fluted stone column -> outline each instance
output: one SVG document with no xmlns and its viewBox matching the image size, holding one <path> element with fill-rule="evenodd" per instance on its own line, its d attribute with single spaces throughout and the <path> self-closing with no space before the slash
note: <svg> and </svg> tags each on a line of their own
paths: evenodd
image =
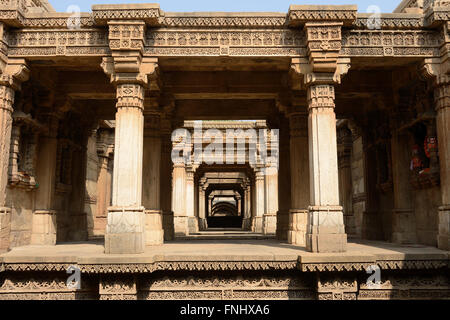
<svg viewBox="0 0 450 320">
<path fill-rule="evenodd" d="M 198 228 L 198 221 L 195 215 L 195 205 L 194 182 L 194 171 L 192 167 L 187 167 L 186 170 L 186 214 L 188 218 L 188 228 L 190 234 L 197 233 L 199 229 Z"/>
<path fill-rule="evenodd" d="M 250 182 L 247 180 L 245 191 L 244 200 L 245 205 L 244 206 L 244 212 L 242 228 L 244 230 L 251 230 L 251 189 Z"/>
<path fill-rule="evenodd" d="M 97 199 L 96 214 L 94 222 L 94 235 L 105 235 L 107 213 L 107 209 L 111 202 L 111 192 L 112 176 L 111 172 L 112 162 L 110 157 L 103 154 L 99 154 L 99 171 L 97 181 Z"/>
<path fill-rule="evenodd" d="M 252 220 L 252 231 L 258 233 L 263 233 L 263 220 L 265 208 L 265 180 L 264 173 L 261 169 L 256 172 L 255 185 L 255 214 Z"/>
<path fill-rule="evenodd" d="M 201 179 L 199 183 L 198 191 L 199 193 L 199 205 L 198 203 L 199 209 L 199 230 L 205 230 L 208 228 L 207 223 L 206 214 L 206 210 L 205 205 L 206 207 L 206 201 L 205 194 L 206 190 L 204 188 L 204 184 L 205 180 Z"/>
<path fill-rule="evenodd" d="M 146 111 L 144 115 L 144 136 L 143 159 L 143 180 L 142 203 L 145 208 L 146 231 L 145 236 L 145 243 L 147 246 L 164 244 L 164 236 L 162 214 L 160 203 L 160 175 L 161 147 L 160 124 L 160 114 Z"/>
<path fill-rule="evenodd" d="M 437 116 L 436 117 L 436 124 L 438 143 L 440 167 L 441 195 L 442 205 L 439 209 L 439 220 L 438 243 L 438 248 L 445 250 L 450 250 L 450 80 L 445 76 L 446 81 L 440 84 L 435 90 L 435 100 Z"/>
<path fill-rule="evenodd" d="M 53 113 L 45 116 L 47 124 L 48 130 L 45 134 L 40 137 L 37 168 L 36 172 L 39 183 L 39 187 L 36 191 L 35 204 L 35 211 L 33 212 L 32 225 L 31 244 L 36 245 L 52 245 L 56 244 L 56 232 L 57 228 L 56 221 L 56 212 L 54 209 L 54 203 L 56 178 L 57 156 L 56 158 L 58 141 L 57 136 L 59 120 Z"/>
<path fill-rule="evenodd" d="M 185 236 L 189 235 L 188 219 L 186 207 L 186 173 L 185 166 L 184 162 L 180 161 L 181 162 L 175 162 L 173 166 L 173 174 L 172 181 L 173 185 L 172 190 L 172 206 L 174 214 L 174 228 L 175 236 Z"/>
<path fill-rule="evenodd" d="M 338 167 L 337 163 L 336 118 L 334 111 L 335 104 L 334 102 L 335 96 L 333 84 L 310 84 L 307 90 L 309 113 L 308 121 L 310 180 L 310 204 L 308 218 L 307 243 L 307 249 L 312 252 L 346 252 L 347 236 L 344 229 L 343 210 L 339 203 Z"/>
<path fill-rule="evenodd" d="M 174 239 L 174 215 L 172 209 L 172 179 L 173 165 L 171 157 L 172 146 L 171 135 L 172 133 L 170 119 L 163 119 L 161 122 L 161 171 L 160 185 L 161 207 L 163 214 L 163 218 L 164 240 L 166 241 Z"/>
<path fill-rule="evenodd" d="M 112 206 L 108 210 L 108 218 L 105 239 L 105 252 L 111 254 L 140 253 L 144 252 L 145 244 L 145 221 L 144 208 L 142 204 L 142 175 L 144 118 L 143 114 L 144 88 L 141 84 L 135 83 L 117 85 L 117 103 L 114 162 Z"/>
<path fill-rule="evenodd" d="M 414 243 L 416 240 L 416 235 L 415 216 L 413 208 L 413 197 L 410 179 L 410 160 L 409 139 L 408 135 L 397 131 L 393 131 L 391 139 L 392 169 L 394 196 L 394 208 L 392 212 L 392 242 L 397 243 Z"/>
<path fill-rule="evenodd" d="M 353 196 L 352 173 L 351 160 L 353 140 L 351 131 L 344 124 L 338 127 L 337 136 L 338 159 L 339 181 L 339 190 L 340 202 L 343 207 L 345 229 L 347 234 L 355 234 L 355 221 L 353 211 Z"/>
<path fill-rule="evenodd" d="M 263 223 L 263 233 L 267 235 L 271 234 L 276 234 L 277 221 L 278 203 L 278 168 L 270 166 L 265 169 L 265 209 Z"/>
<path fill-rule="evenodd" d="M 289 216 L 289 220 L 288 243 L 301 246 L 306 246 L 307 221 L 308 215 L 308 208 L 310 201 L 310 183 L 309 160 L 308 133 L 308 119 L 306 113 L 293 113 L 289 115 L 290 127 L 290 157 L 291 179 L 291 208 Z"/>
<path fill-rule="evenodd" d="M 289 126 L 288 119 L 284 118 L 281 119 L 280 130 L 280 140 L 279 161 L 278 184 L 278 201 L 277 224 L 277 229 L 276 234 L 278 240 L 284 241 L 288 241 L 289 223 L 289 213 L 291 206 L 291 174 L 290 170 L 289 131 Z"/>
</svg>

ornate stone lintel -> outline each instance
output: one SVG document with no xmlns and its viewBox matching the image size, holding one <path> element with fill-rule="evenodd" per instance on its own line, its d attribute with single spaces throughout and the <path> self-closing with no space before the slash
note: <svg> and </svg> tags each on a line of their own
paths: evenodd
<svg viewBox="0 0 450 320">
<path fill-rule="evenodd" d="M 357 16 L 357 6 L 353 5 L 291 5 L 288 13 L 290 25 L 298 25 L 306 22 L 313 21 L 327 21 L 334 22 L 339 21 L 345 25 L 349 25 L 353 24 L 356 20 Z"/>
</svg>

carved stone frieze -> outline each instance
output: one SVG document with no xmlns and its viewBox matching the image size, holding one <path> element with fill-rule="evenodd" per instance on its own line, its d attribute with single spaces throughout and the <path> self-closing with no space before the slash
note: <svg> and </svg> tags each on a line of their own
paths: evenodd
<svg viewBox="0 0 450 320">
<path fill-rule="evenodd" d="M 50 30 L 24 29 L 16 31 L 10 33 L 8 37 L 9 51 L 9 55 L 14 56 L 28 56 L 32 55 L 43 56 L 74 55 L 98 55 L 103 56 L 110 53 L 108 45 L 108 34 L 102 30 L 96 29 L 70 30 Z"/>
<path fill-rule="evenodd" d="M 344 31 L 342 37 L 342 48 L 339 56 L 351 57 L 362 56 L 412 56 L 437 57 L 440 55 L 439 50 L 440 43 L 439 34 L 434 32 L 411 30 L 407 31 L 391 31 L 385 30 L 381 31 L 377 30 L 369 31 Z"/>
</svg>

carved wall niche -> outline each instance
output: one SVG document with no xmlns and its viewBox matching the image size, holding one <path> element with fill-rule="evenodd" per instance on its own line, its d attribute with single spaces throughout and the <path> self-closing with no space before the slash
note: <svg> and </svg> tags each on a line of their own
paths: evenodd
<svg viewBox="0 0 450 320">
<path fill-rule="evenodd" d="M 13 123 L 11 135 L 11 143 L 9 169 L 9 187 L 16 187 L 23 188 L 27 190 L 32 190 L 38 187 L 38 183 L 35 177 L 39 134 L 45 130 L 44 126 L 34 118 L 32 100 L 30 95 L 25 94 L 19 98 L 12 116 L 13 118 Z"/>
<path fill-rule="evenodd" d="M 400 130 L 406 130 L 410 134 L 412 143 L 409 147 L 411 151 L 411 165 L 410 163 L 411 176 L 410 180 L 412 185 L 415 189 L 423 189 L 435 187 L 440 185 L 438 150 L 436 127 L 436 114 L 433 108 L 433 90 L 427 87 L 426 82 L 416 82 L 412 86 L 400 88 L 399 92 L 400 98 L 396 116 L 398 125 Z"/>
</svg>

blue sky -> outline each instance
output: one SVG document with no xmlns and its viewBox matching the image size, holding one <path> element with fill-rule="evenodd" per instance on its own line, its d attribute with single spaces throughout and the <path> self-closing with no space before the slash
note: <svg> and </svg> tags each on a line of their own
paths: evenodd
<svg viewBox="0 0 450 320">
<path fill-rule="evenodd" d="M 244 11 L 287 12 L 290 4 L 357 4 L 359 12 L 366 12 L 369 6 L 374 5 L 379 6 L 382 12 L 392 12 L 402 0 L 306 0 L 302 1 L 296 0 L 160 0 L 158 1 L 146 0 L 57 0 L 48 0 L 58 12 L 65 12 L 69 6 L 76 5 L 80 7 L 82 12 L 87 12 L 91 11 L 91 5 L 96 4 L 107 4 L 146 3 L 159 3 L 162 10 L 167 11 L 189 12 L 198 11 L 229 11 L 231 12 Z"/>
</svg>

